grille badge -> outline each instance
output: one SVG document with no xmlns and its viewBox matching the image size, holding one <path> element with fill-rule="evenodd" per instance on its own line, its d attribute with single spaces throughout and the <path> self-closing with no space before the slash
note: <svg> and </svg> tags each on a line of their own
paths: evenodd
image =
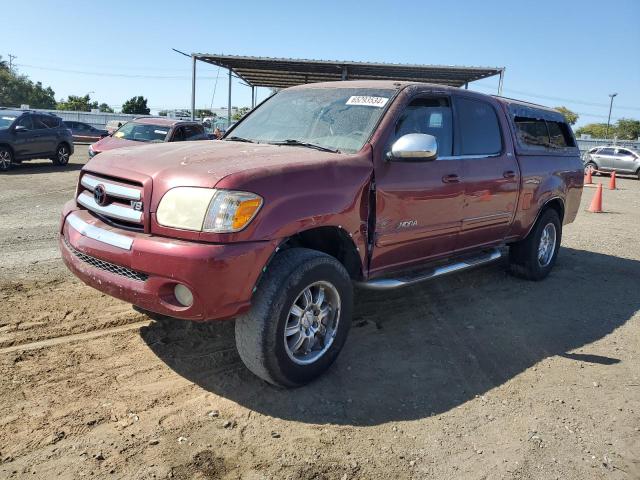
<svg viewBox="0 0 640 480">
<path fill-rule="evenodd" d="M 103 184 L 99 184 L 94 188 L 93 195 L 94 199 L 97 204 L 101 206 L 106 206 L 107 202 L 107 195 L 105 187 Z"/>
</svg>

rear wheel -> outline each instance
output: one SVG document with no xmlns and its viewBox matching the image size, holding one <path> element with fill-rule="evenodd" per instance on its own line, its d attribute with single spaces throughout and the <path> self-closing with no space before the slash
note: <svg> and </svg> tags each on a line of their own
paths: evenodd
<svg viewBox="0 0 640 480">
<path fill-rule="evenodd" d="M 585 165 L 584 170 L 584 174 L 586 175 L 589 171 L 590 170 L 592 174 L 597 174 L 597 165 L 593 162 L 589 162 Z"/>
<path fill-rule="evenodd" d="M 511 246 L 509 259 L 510 265 L 510 272 L 516 276 L 532 280 L 542 280 L 550 273 L 556 261 L 561 239 L 562 225 L 558 214 L 555 209 L 549 208 L 543 212 L 530 233 L 525 239 Z"/>
<path fill-rule="evenodd" d="M 0 171 L 5 172 L 3 171 L 7 171 L 11 168 L 13 161 L 13 157 L 12 153 L 10 149 L 6 147 L 0 147 Z"/>
<path fill-rule="evenodd" d="M 280 253 L 275 257 L 261 280 L 253 299 L 250 311 L 237 319 L 235 324 L 237 348 L 244 363 L 255 375 L 277 386 L 293 387 L 306 384 L 326 371 L 336 359 L 344 344 L 350 327 L 353 297 L 353 290 L 350 278 L 344 267 L 336 259 L 323 253 L 303 248 L 294 248 Z"/>
<path fill-rule="evenodd" d="M 70 150 L 67 144 L 61 143 L 56 149 L 55 155 L 52 159 L 55 164 L 61 166 L 67 165 L 69 161 L 70 155 Z"/>
</svg>

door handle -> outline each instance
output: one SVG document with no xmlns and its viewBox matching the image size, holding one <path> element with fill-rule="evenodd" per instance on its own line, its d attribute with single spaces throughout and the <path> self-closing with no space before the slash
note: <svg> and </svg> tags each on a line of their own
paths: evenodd
<svg viewBox="0 0 640 480">
<path fill-rule="evenodd" d="M 450 174 L 442 177 L 442 182 L 445 183 L 458 183 L 459 181 L 459 176 L 455 174 Z"/>
<path fill-rule="evenodd" d="M 517 175 L 516 174 L 514 171 L 510 170 L 508 171 L 503 172 L 503 177 L 509 179 L 509 178 L 513 178 Z"/>
</svg>

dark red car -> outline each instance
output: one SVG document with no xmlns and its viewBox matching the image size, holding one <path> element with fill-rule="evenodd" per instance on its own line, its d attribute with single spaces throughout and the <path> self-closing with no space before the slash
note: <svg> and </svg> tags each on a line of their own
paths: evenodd
<svg viewBox="0 0 640 480">
<path fill-rule="evenodd" d="M 101 152 L 127 146 L 138 146 L 144 143 L 153 143 L 172 142 L 192 140 L 204 140 L 209 139 L 202 125 L 195 121 L 188 121 L 158 117 L 140 117 L 126 123 L 120 127 L 112 134 L 104 137 L 89 147 L 89 156 L 92 157 Z"/>
<path fill-rule="evenodd" d="M 282 90 L 237 123 L 220 142 L 154 145 L 101 154 L 86 164 L 80 175 L 77 197 L 63 207 L 59 246 L 67 266 L 87 284 L 148 311 L 183 319 L 204 321 L 236 318 L 236 343 L 247 368 L 271 383 L 287 386 L 303 385 L 330 367 L 346 341 L 352 314 L 353 286 L 381 290 L 401 287 L 496 260 L 508 250 L 510 272 L 532 280 L 544 279 L 555 265 L 563 226 L 576 218 L 582 193 L 583 168 L 573 135 L 560 112 L 530 104 L 437 85 L 380 81 L 351 81 L 305 85 Z"/>
</svg>

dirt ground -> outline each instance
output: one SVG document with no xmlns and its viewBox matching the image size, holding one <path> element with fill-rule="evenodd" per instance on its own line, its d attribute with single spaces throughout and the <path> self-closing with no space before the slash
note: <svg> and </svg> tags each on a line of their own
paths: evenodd
<svg viewBox="0 0 640 480">
<path fill-rule="evenodd" d="M 182 321 L 153 321 L 119 301 L 105 296 L 77 281 L 62 265 L 55 247 L 60 206 L 73 196 L 77 174 L 86 159 L 83 147 L 63 170 L 44 162 L 27 164 L 0 178 L 0 478 L 170 478 L 338 480 L 355 479 L 639 479 L 640 467 L 640 181 L 618 178 L 619 191 L 604 190 L 604 214 L 585 212 L 595 190 L 587 187 L 578 220 L 565 228 L 558 264 L 548 280 L 535 284 L 510 277 L 501 263 L 393 293 L 357 293 L 354 325 L 343 353 L 328 374 L 307 387 L 286 391 L 265 384 L 245 370 L 235 350 L 233 322 L 198 324 Z"/>
</svg>

